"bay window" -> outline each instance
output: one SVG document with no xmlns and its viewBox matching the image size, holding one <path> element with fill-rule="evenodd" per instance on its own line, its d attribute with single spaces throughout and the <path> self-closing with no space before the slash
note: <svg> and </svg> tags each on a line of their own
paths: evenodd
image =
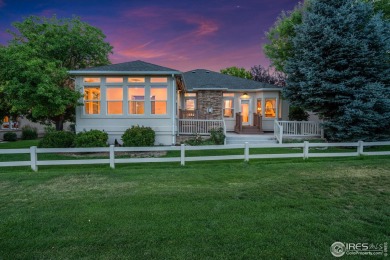
<svg viewBox="0 0 390 260">
<path fill-rule="evenodd" d="M 128 90 L 128 113 L 131 114 L 144 114 L 145 112 L 145 90 L 144 86 L 138 86 L 136 87 L 129 87 Z"/>
<path fill-rule="evenodd" d="M 150 89 L 151 112 L 151 114 L 156 114 L 160 115 L 163 114 L 167 114 L 167 86 L 152 86 Z"/>
<path fill-rule="evenodd" d="M 271 98 L 269 99 L 265 99 L 265 117 L 268 118 L 275 118 L 276 116 L 276 100 L 275 98 Z"/>
<path fill-rule="evenodd" d="M 100 101 L 101 97 L 100 92 L 100 87 L 98 86 L 85 86 L 84 89 L 84 105 L 85 111 L 84 109 L 85 114 L 100 114 Z"/>
<path fill-rule="evenodd" d="M 120 86 L 120 88 L 110 87 L 111 88 L 107 88 L 106 92 L 107 106 L 107 114 L 123 114 L 123 90 Z"/>
</svg>

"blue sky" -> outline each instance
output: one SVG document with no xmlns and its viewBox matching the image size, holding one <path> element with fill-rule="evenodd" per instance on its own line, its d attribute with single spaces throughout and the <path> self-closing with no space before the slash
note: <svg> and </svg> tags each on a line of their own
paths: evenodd
<svg viewBox="0 0 390 260">
<path fill-rule="evenodd" d="M 110 58 L 112 63 L 116 63 L 136 60 L 142 60 L 184 71 L 199 68 L 204 68 L 216 71 L 229 66 L 249 67 L 260 64 L 268 67 L 269 63 L 262 50 L 262 45 L 266 42 L 265 33 L 274 23 L 281 12 L 291 10 L 300 1 L 296 0 L 207 0 L 187 1 L 161 0 L 141 1 L 137 0 L 127 1 L 121 0 L 115 1 L 99 0 L 51 0 L 47 1 L 29 0 L 0 0 L 0 44 L 6 44 L 10 37 L 5 31 L 12 28 L 12 21 L 21 21 L 25 16 L 34 15 L 50 17 L 55 14 L 58 18 L 78 16 L 84 21 L 103 30 L 109 42 L 114 46 L 114 53 Z"/>
</svg>

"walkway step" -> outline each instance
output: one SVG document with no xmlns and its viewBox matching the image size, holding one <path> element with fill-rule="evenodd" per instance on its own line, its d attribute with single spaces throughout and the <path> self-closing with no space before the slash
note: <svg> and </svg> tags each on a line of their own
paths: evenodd
<svg viewBox="0 0 390 260">
<path fill-rule="evenodd" d="M 273 135 L 269 135 L 265 134 L 266 135 L 252 134 L 245 135 L 241 134 L 227 134 L 226 137 L 226 144 L 243 144 L 247 142 L 251 144 L 264 144 L 277 143 L 277 142 Z"/>
</svg>

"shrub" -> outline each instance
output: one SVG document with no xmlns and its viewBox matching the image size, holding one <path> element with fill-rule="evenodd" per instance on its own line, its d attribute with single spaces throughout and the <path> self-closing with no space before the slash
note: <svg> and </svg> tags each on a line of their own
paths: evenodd
<svg viewBox="0 0 390 260">
<path fill-rule="evenodd" d="M 218 145 L 222 145 L 224 144 L 225 136 L 223 129 L 224 128 L 219 128 L 217 129 L 211 129 L 210 132 L 210 139 L 212 143 Z"/>
<path fill-rule="evenodd" d="M 309 117 L 309 114 L 303 109 L 301 107 L 291 106 L 289 110 L 289 114 L 288 116 L 290 121 L 307 121 Z"/>
<path fill-rule="evenodd" d="M 185 140 L 185 144 L 193 146 L 196 146 L 204 144 L 204 140 L 202 139 L 201 135 L 197 134 L 194 134 L 196 135 L 192 138 L 186 141 Z"/>
<path fill-rule="evenodd" d="M 55 127 L 51 125 L 48 125 L 44 127 L 45 133 L 54 132 L 56 131 L 56 128 Z"/>
<path fill-rule="evenodd" d="M 3 139 L 5 141 L 7 141 L 12 142 L 17 140 L 17 134 L 13 132 L 6 132 L 5 134 L 4 132 Z"/>
<path fill-rule="evenodd" d="M 45 134 L 45 135 L 42 140 L 38 143 L 38 147 L 45 148 L 66 148 L 73 147 L 73 145 L 75 138 L 75 134 L 71 132 L 61 131 L 50 131 Z"/>
<path fill-rule="evenodd" d="M 153 146 L 155 141 L 155 132 L 152 128 L 148 127 L 141 126 L 135 125 L 137 126 L 133 126 L 125 131 L 125 132 L 122 136 L 123 146 L 133 147 L 134 146 Z"/>
<path fill-rule="evenodd" d="M 76 135 L 74 143 L 75 147 L 106 147 L 107 145 L 108 135 L 106 132 L 98 130 L 91 130 L 89 131 L 81 132 Z"/>
<path fill-rule="evenodd" d="M 38 128 L 32 127 L 29 125 L 27 125 L 22 127 L 22 135 L 21 139 L 24 140 L 32 140 L 37 139 L 38 136 L 37 129 Z"/>
</svg>

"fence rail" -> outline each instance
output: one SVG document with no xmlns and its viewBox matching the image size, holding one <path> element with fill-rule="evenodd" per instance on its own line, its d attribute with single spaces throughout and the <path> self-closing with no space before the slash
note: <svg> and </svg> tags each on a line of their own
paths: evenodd
<svg viewBox="0 0 390 260">
<path fill-rule="evenodd" d="M 178 128 L 179 134 L 193 134 L 208 135 L 210 134 L 210 130 L 213 129 L 224 128 L 224 121 L 222 120 L 212 120 L 190 119 L 179 119 L 178 122 L 179 122 L 179 126 Z"/>
<path fill-rule="evenodd" d="M 390 148 L 386 151 L 379 151 L 365 152 L 363 147 L 378 146 L 390 146 L 390 141 L 384 142 L 365 142 L 361 141 L 352 143 L 310 143 L 306 141 L 302 143 L 278 144 L 268 144 L 256 145 L 247 143 L 238 145 L 231 145 L 191 146 L 184 146 L 186 145 L 167 147 L 116 147 L 112 146 L 103 148 L 43 148 L 31 147 L 28 149 L 0 149 L 0 155 L 7 154 L 30 154 L 30 161 L 18 161 L 0 162 L 0 167 L 19 166 L 30 166 L 32 170 L 37 171 L 39 166 L 48 165 L 72 165 L 95 164 L 109 164 L 111 168 L 115 168 L 115 164 L 126 163 L 140 163 L 163 162 L 180 162 L 181 165 L 185 165 L 185 162 L 200 161 L 223 160 L 240 160 L 249 161 L 249 159 L 295 158 L 301 158 L 306 159 L 312 157 L 332 157 L 367 156 L 390 155 Z M 38 160 L 38 154 L 67 153 L 90 153 L 92 152 L 104 152 L 109 154 L 109 159 L 92 159 L 70 160 Z M 152 152 L 154 151 L 180 151 L 180 156 L 176 157 L 158 158 L 116 158 L 116 152 Z M 207 150 L 226 150 L 228 149 L 243 149 L 243 154 L 234 155 L 202 156 L 190 157 L 186 156 L 186 151 Z M 280 154 L 250 154 L 250 148 L 300 148 L 303 152 Z M 310 152 L 310 148 L 316 148 L 339 147 L 355 147 L 356 150 L 348 152 L 327 153 L 315 152 Z"/>
</svg>

